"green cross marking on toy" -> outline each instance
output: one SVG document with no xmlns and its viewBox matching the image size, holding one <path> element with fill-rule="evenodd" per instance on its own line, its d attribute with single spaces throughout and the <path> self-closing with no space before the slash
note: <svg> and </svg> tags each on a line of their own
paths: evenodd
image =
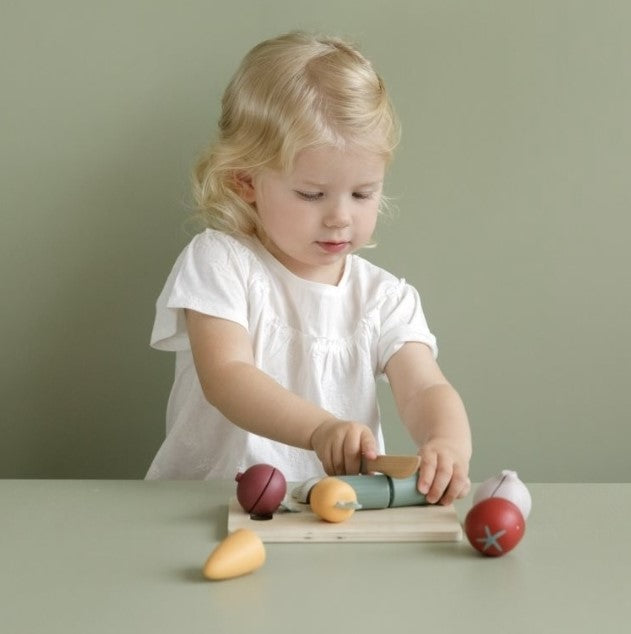
<svg viewBox="0 0 631 634">
<path fill-rule="evenodd" d="M 506 530 L 501 530 L 496 533 L 492 534 L 490 530 L 489 526 L 485 525 L 484 530 L 485 528 L 486 537 L 477 538 L 476 541 L 484 544 L 483 550 L 485 551 L 492 546 L 496 547 L 501 553 L 503 550 L 501 546 L 498 541 L 499 538 L 503 536 L 506 532 Z"/>
</svg>

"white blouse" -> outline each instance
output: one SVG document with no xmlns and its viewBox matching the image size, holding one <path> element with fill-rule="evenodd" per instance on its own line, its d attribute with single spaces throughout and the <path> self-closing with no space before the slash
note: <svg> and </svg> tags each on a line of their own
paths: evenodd
<svg viewBox="0 0 631 634">
<path fill-rule="evenodd" d="M 254 464 L 267 463 L 279 468 L 288 481 L 300 481 L 325 474 L 314 452 L 285 445 L 240 429 L 206 401 L 195 371 L 184 318 L 186 308 L 241 324 L 250 334 L 256 366 L 289 390 L 313 402 L 342 419 L 362 422 L 371 428 L 382 452 L 384 448 L 375 381 L 382 376 L 389 358 L 407 341 L 424 342 L 437 354 L 436 340 L 429 330 L 416 289 L 357 255 L 347 255 L 343 276 L 337 286 L 308 281 L 292 274 L 255 239 L 239 238 L 208 229 L 194 237 L 179 256 L 158 299 L 151 343 L 155 349 L 176 352 L 175 377 L 167 408 L 166 438 L 148 470 L 147 479 L 185 479 L 230 478 Z"/>
</svg>

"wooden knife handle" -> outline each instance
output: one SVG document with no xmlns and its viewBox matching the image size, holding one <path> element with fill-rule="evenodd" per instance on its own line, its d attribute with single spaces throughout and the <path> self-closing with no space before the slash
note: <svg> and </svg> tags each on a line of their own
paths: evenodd
<svg viewBox="0 0 631 634">
<path fill-rule="evenodd" d="M 406 478 L 417 472 L 420 466 L 420 456 L 398 455 L 381 455 L 373 459 L 362 458 L 361 473 L 378 472 L 396 478 Z"/>
</svg>

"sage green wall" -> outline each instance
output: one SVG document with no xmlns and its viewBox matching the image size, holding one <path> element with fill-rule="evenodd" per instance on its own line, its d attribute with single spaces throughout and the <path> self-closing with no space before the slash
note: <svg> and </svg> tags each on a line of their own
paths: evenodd
<svg viewBox="0 0 631 634">
<path fill-rule="evenodd" d="M 475 434 L 472 478 L 480 480 L 503 468 L 513 468 L 528 481 L 628 481 L 631 439 L 629 234 L 631 130 L 631 4 L 621 1 L 322 0 L 214 1 L 115 0 L 96 2 L 34 0 L 5 6 L 0 26 L 1 256 L 3 359 L 0 382 L 0 477 L 141 477 L 162 439 L 164 410 L 172 373 L 172 356 L 148 349 L 154 301 L 177 253 L 189 238 L 185 222 L 190 202 L 187 178 L 195 156 L 214 130 L 221 92 L 244 52 L 259 40 L 296 27 L 345 35 L 359 42 L 386 79 L 403 122 L 404 138 L 389 178 L 388 193 L 395 198 L 399 213 L 379 230 L 380 247 L 366 256 L 419 286 L 430 323 L 439 338 L 441 364 L 466 401 Z M 412 449 L 383 390 L 386 431 L 393 452 Z"/>
</svg>

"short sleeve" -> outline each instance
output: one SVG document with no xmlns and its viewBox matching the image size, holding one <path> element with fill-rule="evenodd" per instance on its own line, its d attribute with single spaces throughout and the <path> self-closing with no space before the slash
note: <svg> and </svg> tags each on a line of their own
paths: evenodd
<svg viewBox="0 0 631 634">
<path fill-rule="evenodd" d="M 244 248 L 228 236 L 209 230 L 193 238 L 177 259 L 156 304 L 156 314 L 150 342 L 151 346 L 159 350 L 178 351 L 190 348 L 185 322 L 184 309 L 189 309 L 213 316 L 233 321 L 248 329 L 247 306 L 247 276 L 242 253 Z"/>
<path fill-rule="evenodd" d="M 435 336 L 431 332 L 428 326 L 417 290 L 403 280 L 399 280 L 398 284 L 387 295 L 380 309 L 381 322 L 380 335 L 378 345 L 378 370 L 383 373 L 386 365 L 390 358 L 407 342 L 420 342 L 429 346 L 434 356 L 437 358 L 438 350 Z"/>
</svg>

